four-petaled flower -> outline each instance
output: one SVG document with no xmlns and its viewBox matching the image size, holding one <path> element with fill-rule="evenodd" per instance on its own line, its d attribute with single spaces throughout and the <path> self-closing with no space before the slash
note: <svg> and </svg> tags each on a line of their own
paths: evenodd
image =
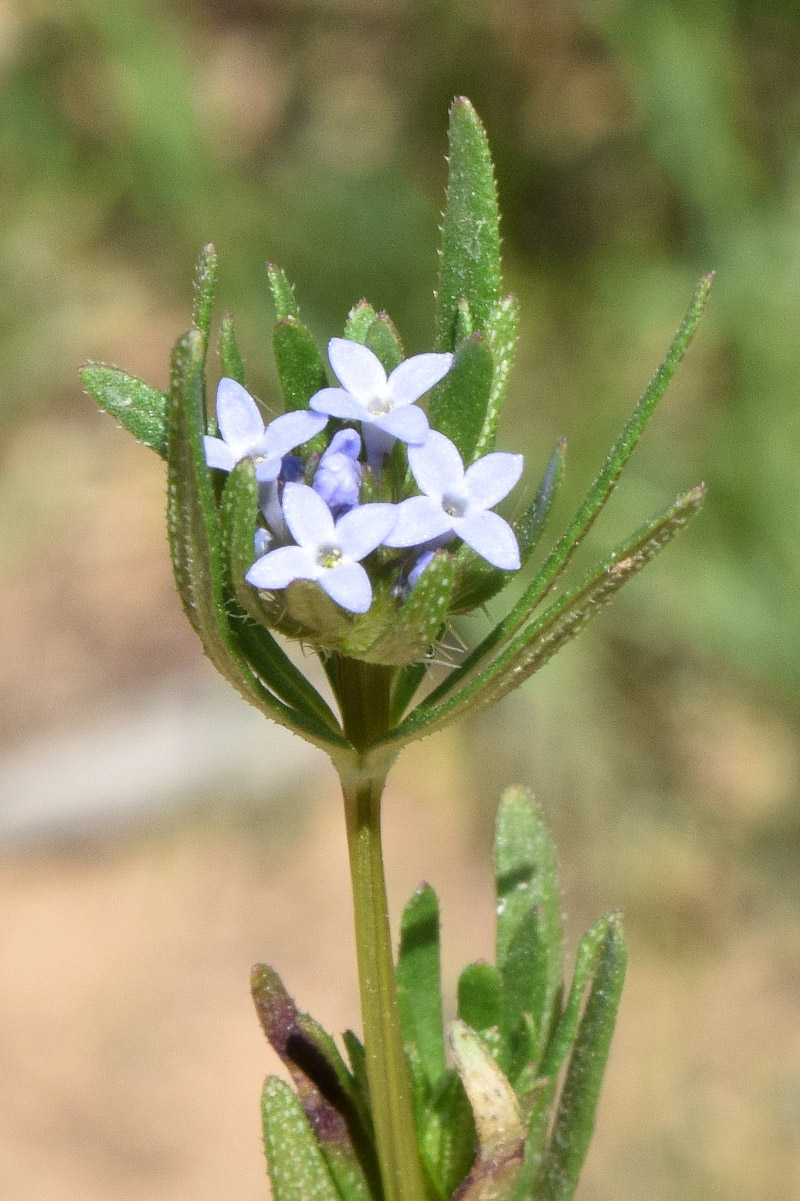
<svg viewBox="0 0 800 1201">
<path fill-rule="evenodd" d="M 384 542 L 389 547 L 411 547 L 442 540 L 457 535 L 477 553 L 498 569 L 514 570 L 520 567 L 519 549 L 512 528 L 497 514 L 490 511 L 517 483 L 523 467 L 523 456 L 500 452 L 489 453 L 464 470 L 462 459 L 455 445 L 439 431 L 431 430 L 423 446 L 409 446 L 408 459 L 414 479 L 424 495 L 409 498 L 399 504 L 396 523 Z"/>
<path fill-rule="evenodd" d="M 210 467 L 230 472 L 240 460 L 249 457 L 254 461 L 256 478 L 261 483 L 269 483 L 276 480 L 280 472 L 283 457 L 291 450 L 312 438 L 324 428 L 328 418 L 304 408 L 288 412 L 276 418 L 266 427 L 256 403 L 246 390 L 234 380 L 226 377 L 220 380 L 216 397 L 217 416 L 221 438 L 205 435 L 204 442 L 206 461 Z"/>
<path fill-rule="evenodd" d="M 359 562 L 385 541 L 398 513 L 395 505 L 380 503 L 368 504 L 351 509 L 335 522 L 324 500 L 308 485 L 291 482 L 284 487 L 283 512 L 288 528 L 298 545 L 280 547 L 257 560 L 246 575 L 247 581 L 260 590 L 282 590 L 296 580 L 315 580 L 338 605 L 354 613 L 364 613 L 369 609 L 372 599 L 372 588 L 368 574 Z"/>
<path fill-rule="evenodd" d="M 375 470 L 379 469 L 382 457 L 391 450 L 396 439 L 411 445 L 424 443 L 428 434 L 428 422 L 425 413 L 414 404 L 447 373 L 453 361 L 452 353 L 428 353 L 414 356 L 399 364 L 388 377 L 377 356 L 364 345 L 347 339 L 332 338 L 328 350 L 331 366 L 342 387 L 322 389 L 312 396 L 309 403 L 312 410 L 338 418 L 361 421 L 368 462 Z"/>
</svg>

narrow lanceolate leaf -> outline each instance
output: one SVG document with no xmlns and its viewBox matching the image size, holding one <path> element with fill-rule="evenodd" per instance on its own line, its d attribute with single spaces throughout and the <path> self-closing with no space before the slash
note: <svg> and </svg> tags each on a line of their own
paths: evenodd
<svg viewBox="0 0 800 1201">
<path fill-rule="evenodd" d="M 223 557 L 225 590 L 237 605 L 228 602 L 227 609 L 233 633 L 254 670 L 280 699 L 304 713 L 312 721 L 320 721 L 335 734 L 341 734 L 341 729 L 332 711 L 303 673 L 294 664 L 266 627 L 270 615 L 256 591 L 244 578 L 253 561 L 253 546 L 258 504 L 258 489 L 253 462 L 248 457 L 237 464 L 227 478 L 220 509 L 221 543 Z"/>
<path fill-rule="evenodd" d="M 220 333 L 220 357 L 223 375 L 234 380 L 245 387 L 245 369 L 235 334 L 232 316 L 229 312 L 223 316 Z"/>
<path fill-rule="evenodd" d="M 487 1033 L 493 1030 L 498 1035 L 502 1014 L 502 979 L 498 970 L 493 964 L 483 961 L 468 965 L 463 969 L 458 982 L 458 1017 L 486 1040 Z"/>
<path fill-rule="evenodd" d="M 498 812 L 495 842 L 495 870 L 497 897 L 497 960 L 504 982 L 504 1024 L 508 1037 L 514 1037 L 525 1013 L 530 1014 L 537 1043 L 533 1049 L 537 1061 L 552 1032 L 562 985 L 563 937 L 558 869 L 552 839 L 541 809 L 523 788 L 513 787 L 504 792 Z"/>
<path fill-rule="evenodd" d="M 258 965 L 252 973 L 252 992 L 258 1016 L 268 1040 L 289 1070 L 302 1107 L 336 1185 L 345 1201 L 366 1201 L 371 1195 L 367 1180 L 377 1181 L 377 1164 L 370 1132 L 366 1127 L 356 1086 L 332 1040 L 308 1015 L 301 1015 L 276 973 L 264 965 Z"/>
<path fill-rule="evenodd" d="M 398 670 L 393 686 L 390 707 L 390 723 L 393 727 L 400 721 L 422 682 L 428 670 L 428 662 L 422 657 L 420 660 Z"/>
<path fill-rule="evenodd" d="M 452 556 L 445 551 L 439 551 L 423 572 L 409 596 L 399 610 L 388 633 L 384 634 L 359 656 L 370 662 L 400 666 L 419 660 L 424 660 L 438 635 L 447 614 L 454 581 L 454 564 Z"/>
<path fill-rule="evenodd" d="M 362 299 L 349 311 L 344 328 L 344 338 L 354 341 L 364 343 L 370 328 L 376 319 L 378 315 L 373 306 L 366 300 Z"/>
<path fill-rule="evenodd" d="M 617 921 L 617 915 L 611 914 L 600 918 L 583 936 L 579 944 L 574 971 L 567 1002 L 552 1034 L 540 1066 L 540 1074 L 547 1078 L 555 1078 L 570 1052 L 576 1036 L 586 994 L 596 975 L 602 947 L 606 941 L 611 923 Z"/>
<path fill-rule="evenodd" d="M 442 246 L 439 285 L 437 295 L 436 346 L 439 351 L 454 350 L 456 317 L 460 298 L 467 299 L 476 331 L 483 331 L 493 306 L 499 298 L 501 283 L 499 218 L 496 187 L 487 137 L 479 118 L 468 100 L 460 96 L 451 106 L 449 132 L 449 171 L 442 231 Z"/>
<path fill-rule="evenodd" d="M 210 243 L 202 248 L 195 270 L 192 321 L 194 328 L 201 332 L 205 350 L 208 346 L 217 274 L 217 256 L 214 244 Z"/>
<path fill-rule="evenodd" d="M 537 545 L 545 526 L 564 476 L 566 448 L 566 438 L 560 437 L 557 442 L 533 501 L 512 525 L 518 542 L 522 563 L 526 562 Z"/>
<path fill-rule="evenodd" d="M 283 269 L 269 261 L 266 265 L 269 285 L 278 321 L 289 317 L 299 318 L 299 310 L 296 300 L 293 286 L 289 281 Z"/>
<path fill-rule="evenodd" d="M 397 329 L 387 313 L 381 311 L 368 328 L 365 339 L 365 345 L 377 356 L 388 375 L 404 360 L 405 356 L 402 344 Z"/>
<path fill-rule="evenodd" d="M 430 1177 L 442 1201 L 450 1201 L 457 1187 L 463 1182 L 475 1160 L 477 1145 L 474 1120 L 471 1107 L 460 1078 L 455 1070 L 449 1070 L 423 1120 L 420 1144 L 422 1156 Z"/>
<path fill-rule="evenodd" d="M 245 698 L 283 725 L 324 749 L 346 749 L 346 741 L 281 702 L 258 680 L 242 656 L 232 636 L 226 604 L 220 534 L 209 470 L 206 464 L 202 438 L 204 423 L 204 336 L 196 329 L 180 338 L 173 354 L 172 379 L 168 411 L 168 490 L 167 523 L 176 585 L 184 608 L 211 661 Z"/>
<path fill-rule="evenodd" d="M 273 345 L 277 369 L 285 404 L 287 410 L 306 408 L 311 397 L 314 393 L 327 386 L 327 377 L 324 365 L 311 333 L 296 317 L 287 316 L 276 325 L 273 336 Z"/>
<path fill-rule="evenodd" d="M 487 402 L 482 428 L 471 458 L 476 459 L 490 452 L 494 447 L 499 416 L 506 392 L 515 354 L 518 335 L 519 305 L 515 296 L 510 295 L 500 299 L 492 308 L 487 319 L 484 330 L 494 363 L 494 370 L 490 392 Z"/>
<path fill-rule="evenodd" d="M 273 1201 L 341 1201 L 342 1197 L 336 1186 L 308 1120 L 298 1099 L 287 1084 L 279 1078 L 272 1076 L 267 1078 L 262 1095 L 262 1128 Z"/>
<path fill-rule="evenodd" d="M 436 689 L 393 731 L 383 739 L 383 743 L 401 744 L 433 732 L 466 712 L 475 713 L 481 711 L 524 682 L 582 629 L 628 580 L 632 579 L 701 509 L 706 489 L 701 485 L 681 496 L 670 508 L 646 525 L 579 586 L 568 591 L 536 620 L 532 620 L 502 647 L 488 667 L 473 676 L 448 698 L 446 688 Z"/>
<path fill-rule="evenodd" d="M 484 424 L 494 376 L 494 361 L 486 340 L 480 333 L 474 333 L 459 345 L 450 371 L 431 392 L 429 403 L 430 424 L 456 444 L 466 465 L 471 463 L 476 456 L 475 452 Z"/>
<path fill-rule="evenodd" d="M 167 394 L 113 366 L 90 363 L 79 369 L 83 385 L 98 405 L 117 420 L 140 441 L 166 459 L 167 455 Z"/>
<path fill-rule="evenodd" d="M 406 907 L 401 922 L 400 947 L 397 968 L 398 1001 L 404 1042 L 414 1044 L 430 1093 L 434 1090 L 445 1069 L 445 1055 L 441 989 L 439 931 L 439 907 L 435 891 L 428 884 L 421 884 Z"/>
<path fill-rule="evenodd" d="M 514 1090 L 477 1034 L 458 1020 L 451 1028 L 451 1041 L 456 1065 L 472 1109 L 478 1143 L 478 1156 L 467 1177 L 453 1196 L 453 1201 L 505 1201 L 510 1196 L 523 1159 L 525 1128 Z"/>
<path fill-rule="evenodd" d="M 498 646 L 507 641 L 526 622 L 568 564 L 614 490 L 622 470 L 674 375 L 690 342 L 705 308 L 713 279 L 712 272 L 701 280 L 664 360 L 648 386 L 571 523 L 517 603 L 508 614 L 467 657 L 461 667 L 443 683 L 442 692 L 450 691 Z"/>
<path fill-rule="evenodd" d="M 599 950 L 598 964 L 581 1019 L 558 1104 L 555 1121 L 541 1176 L 541 1189 L 536 1195 L 543 1201 L 570 1201 L 574 1194 L 593 1130 L 598 1099 L 616 1019 L 625 973 L 627 951 L 618 916 L 609 917 L 606 932 Z"/>
</svg>

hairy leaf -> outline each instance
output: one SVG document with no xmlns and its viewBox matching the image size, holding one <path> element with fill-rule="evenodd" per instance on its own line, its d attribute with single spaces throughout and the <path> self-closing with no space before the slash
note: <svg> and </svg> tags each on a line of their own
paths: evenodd
<svg viewBox="0 0 800 1201">
<path fill-rule="evenodd" d="M 445 1057 L 440 968 L 439 923 L 439 907 L 435 891 L 427 884 L 422 883 L 406 906 L 401 921 L 401 933 L 397 972 L 398 1001 L 404 1041 L 415 1045 L 430 1092 L 434 1090 L 445 1069 Z"/>
<path fill-rule="evenodd" d="M 155 451 L 163 458 L 167 458 L 167 394 L 115 367 L 102 364 L 89 363 L 79 370 L 83 385 L 99 406 L 116 419 L 141 442 Z"/>
</svg>

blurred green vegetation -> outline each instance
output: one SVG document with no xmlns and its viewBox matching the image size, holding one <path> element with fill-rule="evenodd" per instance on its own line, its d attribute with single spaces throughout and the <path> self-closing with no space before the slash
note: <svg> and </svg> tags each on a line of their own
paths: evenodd
<svg viewBox="0 0 800 1201">
<path fill-rule="evenodd" d="M 800 536 L 800 11 L 795 0 L 471 0 L 125 0 L 10 0 L 0 10 L 0 361 L 5 429 L 50 417 L 97 423 L 75 383 L 74 366 L 88 358 L 116 362 L 156 383 L 165 382 L 168 347 L 187 321 L 189 278 L 198 247 L 213 238 L 221 254 L 221 305 L 234 311 L 253 390 L 267 401 L 274 394 L 265 259 L 285 267 L 321 345 L 341 329 L 346 310 L 363 295 L 392 314 L 412 352 L 430 348 L 447 106 L 453 94 L 468 94 L 486 123 L 498 168 L 508 281 L 522 300 L 522 337 L 501 442 L 526 453 L 532 475 L 543 469 L 558 434 L 568 436 L 568 476 L 558 520 L 575 504 L 666 347 L 700 274 L 717 270 L 709 315 L 591 546 L 607 545 L 672 495 L 703 477 L 710 486 L 706 514 L 577 645 L 505 709 L 464 734 L 457 751 L 471 762 L 466 792 L 493 799 L 514 774 L 535 784 L 551 812 L 565 859 L 596 867 L 604 902 L 623 905 L 643 933 L 681 953 L 731 937 L 741 917 L 772 906 L 774 930 L 800 900 L 798 791 Z M 683 1146 L 666 1148 L 659 1197 L 740 1195 L 705 1167 L 677 1166 Z M 688 864 L 670 840 L 677 830 L 699 857 Z"/>
</svg>

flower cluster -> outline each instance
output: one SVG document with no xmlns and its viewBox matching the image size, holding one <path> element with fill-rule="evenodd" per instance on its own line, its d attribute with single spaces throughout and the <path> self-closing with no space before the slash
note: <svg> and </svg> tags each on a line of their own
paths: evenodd
<svg viewBox="0 0 800 1201">
<path fill-rule="evenodd" d="M 245 457 L 254 462 L 262 521 L 255 535 L 255 560 L 245 579 L 260 592 L 277 593 L 297 581 L 315 581 L 337 605 L 353 614 L 365 614 L 372 604 L 375 573 L 391 580 L 395 594 L 409 595 L 438 550 L 458 538 L 493 567 L 509 572 L 520 567 L 519 549 L 511 526 L 492 510 L 520 480 L 523 456 L 493 451 L 465 468 L 457 447 L 442 433 L 430 428 L 426 414 L 416 403 L 449 372 L 454 359 L 451 353 L 423 353 L 403 361 L 388 376 L 376 354 L 358 342 L 334 337 L 329 344 L 329 360 L 340 387 L 325 387 L 311 396 L 308 408 L 287 412 L 265 425 L 255 401 L 239 383 L 223 377 L 217 390 L 217 418 L 220 436 L 204 437 L 207 465 L 228 472 Z M 322 453 L 309 453 L 308 445 L 333 419 L 338 427 Z M 362 563 L 374 555 L 375 571 L 371 575 Z M 412 495 L 409 471 L 418 491 Z"/>
</svg>

